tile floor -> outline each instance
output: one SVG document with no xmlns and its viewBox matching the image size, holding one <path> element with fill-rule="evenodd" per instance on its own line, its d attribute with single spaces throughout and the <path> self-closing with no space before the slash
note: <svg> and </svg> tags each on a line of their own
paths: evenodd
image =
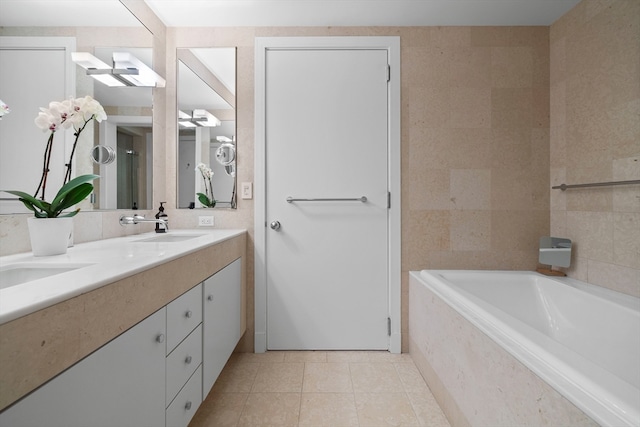
<svg viewBox="0 0 640 427">
<path fill-rule="evenodd" d="M 235 353 L 230 359 L 210 393 L 197 412 L 189 427 L 235 427 L 282 426 L 334 427 L 417 426 L 449 427 L 448 422 L 413 362 L 408 354 L 391 354 L 387 352 L 318 352 L 268 352 L 263 354 Z"/>
</svg>

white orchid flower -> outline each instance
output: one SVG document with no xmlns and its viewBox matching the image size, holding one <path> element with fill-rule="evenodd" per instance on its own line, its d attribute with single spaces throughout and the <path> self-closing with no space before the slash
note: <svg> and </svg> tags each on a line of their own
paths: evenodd
<svg viewBox="0 0 640 427">
<path fill-rule="evenodd" d="M 51 114 L 55 116 L 59 116 L 61 121 L 62 122 L 66 121 L 73 113 L 72 105 L 69 99 L 61 102 L 51 102 L 48 109 Z"/>
<path fill-rule="evenodd" d="M 107 116 L 103 108 L 98 101 L 89 96 L 85 96 L 85 97 L 73 99 L 73 98 L 69 100 L 70 105 L 70 109 L 73 113 L 70 118 L 70 124 L 76 129 L 80 129 L 89 121 L 93 119 L 99 122 L 107 118 Z"/>
<path fill-rule="evenodd" d="M 2 117 L 3 116 L 11 112 L 11 111 L 7 104 L 5 104 L 1 99 L 0 102 L 0 121 Z"/>
<path fill-rule="evenodd" d="M 52 114 L 50 110 L 42 108 L 35 120 L 36 126 L 40 128 L 44 132 L 50 131 L 55 132 L 60 126 L 62 121 L 59 115 Z"/>
</svg>

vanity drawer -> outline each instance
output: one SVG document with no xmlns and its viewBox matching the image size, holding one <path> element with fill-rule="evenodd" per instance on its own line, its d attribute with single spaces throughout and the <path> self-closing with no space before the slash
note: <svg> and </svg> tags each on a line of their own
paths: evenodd
<svg viewBox="0 0 640 427">
<path fill-rule="evenodd" d="M 202 401 L 202 370 L 199 366 L 187 383 L 173 401 L 166 411 L 166 427 L 187 427 Z"/>
<path fill-rule="evenodd" d="M 176 299 L 167 305 L 167 354 L 171 353 L 176 346 L 192 331 L 202 322 L 202 284 L 199 284 Z"/>
<path fill-rule="evenodd" d="M 201 365 L 202 359 L 202 326 L 200 325 L 171 353 L 166 357 L 166 405 L 168 406 L 196 369 Z"/>
</svg>

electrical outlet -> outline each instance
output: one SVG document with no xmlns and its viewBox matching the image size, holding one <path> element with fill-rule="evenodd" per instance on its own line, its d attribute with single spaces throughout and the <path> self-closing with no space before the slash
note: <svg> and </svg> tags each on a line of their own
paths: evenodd
<svg viewBox="0 0 640 427">
<path fill-rule="evenodd" d="M 252 183 L 250 182 L 243 182 L 241 185 L 241 195 L 242 199 L 252 199 Z"/>
<path fill-rule="evenodd" d="M 198 225 L 200 226 L 213 227 L 214 225 L 214 216 L 199 216 L 198 219 Z"/>
</svg>

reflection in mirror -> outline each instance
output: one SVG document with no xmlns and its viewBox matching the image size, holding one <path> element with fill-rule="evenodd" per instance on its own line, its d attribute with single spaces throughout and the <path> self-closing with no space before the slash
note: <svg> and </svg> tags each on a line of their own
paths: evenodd
<svg viewBox="0 0 640 427">
<path fill-rule="evenodd" d="M 98 8 L 94 2 L 76 2 L 71 6 L 66 2 L 50 0 L 34 9 L 31 2 L 4 2 L 1 8 L 0 45 L 0 98 L 11 107 L 11 114 L 6 115 L 0 124 L 0 188 L 19 189 L 30 192 L 36 189 L 42 170 L 42 157 L 47 136 L 33 124 L 40 107 L 47 107 L 49 102 L 92 95 L 105 107 L 110 125 L 118 116 L 135 117 L 140 123 L 129 121 L 122 125 L 127 128 L 124 132 L 130 132 L 133 125 L 151 129 L 151 88 L 125 88 L 115 92 L 88 77 L 85 70 L 72 62 L 70 53 L 80 51 L 101 55 L 99 46 L 145 46 L 144 53 L 137 49 L 110 48 L 106 51 L 129 51 L 151 67 L 153 36 L 120 1 L 101 2 Z M 95 209 L 117 209 L 117 200 L 110 203 L 103 202 L 101 191 L 111 186 L 91 159 L 93 147 L 100 144 L 99 134 L 112 131 L 100 129 L 98 123 L 90 123 L 81 136 L 75 153 L 73 171 L 75 175 L 97 172 L 102 177 L 94 182 L 95 192 L 91 198 L 94 203 L 87 199 L 79 205 L 83 211 Z M 61 186 L 65 159 L 69 159 L 69 150 L 73 140 L 73 131 L 67 130 L 55 136 L 56 148 L 53 153 L 51 173 L 51 188 Z M 2 193 L 0 197 L 0 214 L 28 213 L 20 201 Z M 138 183 L 139 205 L 152 196 L 150 182 Z M 139 151 L 140 164 L 150 164 L 151 160 L 141 157 L 152 154 L 150 150 L 144 153 Z M 110 178 L 112 183 L 117 184 L 117 174 L 113 172 Z M 112 64 L 110 53 L 102 61 Z M 109 167 L 114 171 L 118 167 L 113 162 Z M 112 134 L 121 131 L 116 124 Z"/>
<path fill-rule="evenodd" d="M 236 202 L 235 143 L 236 127 L 235 102 L 236 48 L 199 48 L 197 49 L 178 49 L 178 202 L 178 208 L 204 208 L 198 197 L 199 192 L 216 200 L 215 207 L 236 208 Z M 196 166 L 203 164 L 213 172 L 210 189 L 207 181 Z"/>
<path fill-rule="evenodd" d="M 103 106 L 108 116 L 107 120 L 100 123 L 94 144 L 111 148 L 116 154 L 114 163 L 95 165 L 93 172 L 101 176 L 97 188 L 97 196 L 93 205 L 98 209 L 151 209 L 152 202 L 152 89 L 147 87 L 110 87 L 95 81 L 93 85 L 94 96 Z M 152 48 L 112 48 L 100 47 L 94 49 L 94 56 L 106 63 L 110 63 L 114 52 L 128 52 L 152 68 Z M 84 71 L 80 67 L 78 72 Z"/>
<path fill-rule="evenodd" d="M 105 165 L 113 163 L 116 157 L 116 153 L 112 147 L 100 145 L 95 145 L 91 151 L 91 159 L 94 163 L 99 165 L 101 164 Z"/>
</svg>

